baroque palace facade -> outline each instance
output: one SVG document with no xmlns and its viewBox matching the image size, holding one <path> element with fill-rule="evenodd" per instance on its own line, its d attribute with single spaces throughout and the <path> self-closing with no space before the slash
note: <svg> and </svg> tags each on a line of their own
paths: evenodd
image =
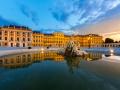
<svg viewBox="0 0 120 90">
<path fill-rule="evenodd" d="M 95 34 L 81 35 L 74 35 L 68 36 L 70 35 L 64 35 L 64 33 L 58 32 L 56 32 L 52 34 L 45 34 L 35 31 L 33 33 L 33 40 L 32 45 L 35 46 L 41 46 L 45 47 L 43 46 L 58 47 L 66 47 L 67 43 L 71 40 L 72 40 L 77 43 L 80 43 L 78 44 L 82 47 L 94 47 L 101 46 L 103 42 L 103 40 L 102 36 L 97 35 Z"/>
<path fill-rule="evenodd" d="M 11 47 L 27 47 L 31 46 L 32 40 L 32 30 L 29 29 L 29 28 L 21 26 L 15 26 L 9 25 L 11 26 L 6 26 L 0 27 L 0 46 Z"/>
<path fill-rule="evenodd" d="M 26 27 L 21 26 L 17 26 L 9 25 L 11 26 L 6 26 L 0 27 L 0 46 L 9 47 L 37 47 L 41 46 L 44 47 L 66 47 L 67 43 L 71 40 L 73 40 L 77 43 L 79 43 L 81 47 L 92 47 L 101 46 L 103 42 L 103 40 L 102 36 L 96 35 L 96 34 L 80 35 L 64 35 L 64 33 L 60 32 L 56 32 L 52 34 L 44 34 L 37 31 L 33 31 L 30 29 Z"/>
</svg>

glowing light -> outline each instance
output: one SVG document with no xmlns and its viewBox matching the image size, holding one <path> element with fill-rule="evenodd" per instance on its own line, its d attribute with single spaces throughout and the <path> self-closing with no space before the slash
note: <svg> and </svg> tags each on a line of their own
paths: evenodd
<svg viewBox="0 0 120 90">
<path fill-rule="evenodd" d="M 113 53 L 111 53 L 110 56 L 113 56 Z"/>
<path fill-rule="evenodd" d="M 41 48 L 41 53 L 44 53 L 44 48 Z"/>
<path fill-rule="evenodd" d="M 114 53 L 114 50 L 112 49 L 110 49 L 110 53 Z"/>
<path fill-rule="evenodd" d="M 44 51 L 44 48 L 41 48 L 41 51 Z"/>
</svg>

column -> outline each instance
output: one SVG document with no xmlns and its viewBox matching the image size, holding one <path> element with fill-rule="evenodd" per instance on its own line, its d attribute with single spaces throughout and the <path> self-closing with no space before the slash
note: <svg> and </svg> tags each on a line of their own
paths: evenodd
<svg viewBox="0 0 120 90">
<path fill-rule="evenodd" d="M 4 38 L 4 31 L 2 31 L 2 35 L 1 46 L 3 46 Z"/>
<path fill-rule="evenodd" d="M 2 31 L 2 45 L 0 46 L 4 46 L 5 36 L 4 37 L 5 33 L 6 32 Z"/>
<path fill-rule="evenodd" d="M 13 42 L 13 46 L 16 47 L 16 36 L 15 38 L 16 32 L 14 30 L 13 34 L 14 32 Z"/>
<path fill-rule="evenodd" d="M 23 47 L 23 32 L 20 32 L 20 38 L 19 36 L 20 42 L 19 40 L 20 46 L 21 47 Z"/>
<path fill-rule="evenodd" d="M 7 31 L 8 33 L 7 37 L 8 41 L 7 39 L 8 45 L 8 47 L 12 47 L 11 46 L 10 42 L 11 44 L 10 39 L 10 32 L 12 31 Z"/>
<path fill-rule="evenodd" d="M 28 37 L 27 36 L 28 32 L 25 32 L 25 47 L 29 46 L 28 45 Z"/>
</svg>

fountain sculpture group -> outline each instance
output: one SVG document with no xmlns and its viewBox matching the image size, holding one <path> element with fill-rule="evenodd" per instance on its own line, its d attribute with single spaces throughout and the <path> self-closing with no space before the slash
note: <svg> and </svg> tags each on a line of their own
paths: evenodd
<svg viewBox="0 0 120 90">
<path fill-rule="evenodd" d="M 84 51 L 80 50 L 80 44 L 78 42 L 70 41 L 69 41 L 65 50 L 65 56 L 73 56 L 71 57 L 78 56 L 82 56 L 86 54 L 88 54 Z"/>
</svg>

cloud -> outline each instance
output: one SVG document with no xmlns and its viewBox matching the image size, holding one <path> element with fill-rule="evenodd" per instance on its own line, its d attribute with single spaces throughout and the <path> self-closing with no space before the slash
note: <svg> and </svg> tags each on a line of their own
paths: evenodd
<svg viewBox="0 0 120 90">
<path fill-rule="evenodd" d="M 75 32 L 79 32 L 79 34 L 87 34 L 93 32 L 91 33 L 103 35 L 110 33 L 114 33 L 115 32 L 120 33 L 120 17 L 118 16 L 115 17 L 107 20 L 102 21 L 102 22 L 90 25 L 84 26 L 85 27 L 75 29 Z"/>
<path fill-rule="evenodd" d="M 103 15 L 105 19 L 108 16 L 104 16 L 108 13 L 113 10 L 114 13 L 114 9 L 118 7 L 120 4 L 120 0 L 59 0 L 61 1 L 56 1 L 55 7 L 54 8 L 51 12 L 54 18 L 59 22 L 63 22 L 74 27 L 74 26 L 87 24 L 96 22 L 103 18 Z"/>
<path fill-rule="evenodd" d="M 56 11 L 58 12 L 52 12 L 53 16 L 57 19 L 55 20 L 62 21 L 66 22 L 66 21 L 68 18 L 68 14 L 64 12 L 60 11 Z"/>
<path fill-rule="evenodd" d="M 20 9 L 21 11 L 26 17 L 31 19 L 35 25 L 38 25 L 39 23 L 39 18 L 37 14 L 38 13 L 28 7 L 24 5 L 20 5 Z"/>
<path fill-rule="evenodd" d="M 19 25 L 19 24 L 13 21 L 5 19 L 1 16 L 0 17 L 0 26 L 5 25 Z"/>
<path fill-rule="evenodd" d="M 120 0 L 106 0 L 106 4 L 107 4 L 106 8 L 109 10 L 116 8 L 120 3 Z"/>
</svg>

